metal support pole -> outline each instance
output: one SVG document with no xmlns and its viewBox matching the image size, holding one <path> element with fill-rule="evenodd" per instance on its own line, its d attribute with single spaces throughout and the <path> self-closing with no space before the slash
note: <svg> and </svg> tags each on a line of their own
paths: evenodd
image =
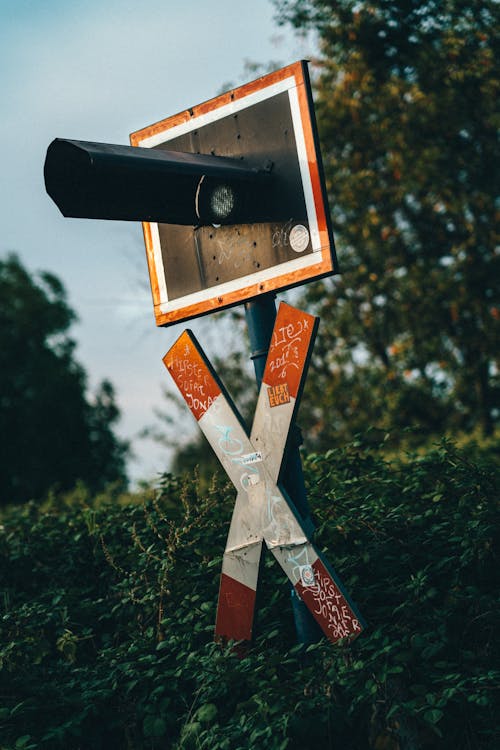
<svg viewBox="0 0 500 750">
<path fill-rule="evenodd" d="M 273 329 L 276 317 L 275 293 L 268 293 L 245 303 L 245 311 L 251 350 L 251 356 L 254 366 L 257 388 L 261 385 Z M 299 450 L 302 440 L 300 429 L 294 424 L 291 430 L 291 438 L 284 458 L 285 466 L 283 473 L 283 486 L 302 518 L 305 527 L 308 533 L 312 530 L 313 525 L 310 515 L 301 460 Z M 292 588 L 291 598 L 298 643 L 309 644 L 318 642 L 322 636 L 321 630 L 305 605 Z"/>
</svg>

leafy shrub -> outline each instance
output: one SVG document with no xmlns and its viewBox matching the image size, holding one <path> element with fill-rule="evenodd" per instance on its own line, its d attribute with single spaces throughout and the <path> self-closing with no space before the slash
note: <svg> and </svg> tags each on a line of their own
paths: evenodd
<svg viewBox="0 0 500 750">
<path fill-rule="evenodd" d="M 183 482 L 167 474 L 156 492 L 141 503 L 91 502 L 84 492 L 69 505 L 56 497 L 44 509 L 31 504 L 6 510 L 0 535 L 1 622 L 0 673 L 0 749 L 62 748 L 66 750 L 204 748 L 208 750 L 330 748 L 393 750 L 440 748 L 491 750 L 495 745 L 495 713 L 499 672 L 493 628 L 498 621 L 498 567 L 495 525 L 497 505 L 495 466 L 479 457 L 472 463 L 465 453 L 446 444 L 412 460 L 385 462 L 378 450 L 359 444 L 306 459 L 306 474 L 317 525 L 316 536 L 370 625 L 356 642 L 334 647 L 323 641 L 304 649 L 295 643 L 288 584 L 270 556 L 266 556 L 259 585 L 257 639 L 244 652 L 214 644 L 212 638 L 221 561 L 234 499 L 233 490 L 218 477 L 202 495 L 196 478 Z"/>
</svg>

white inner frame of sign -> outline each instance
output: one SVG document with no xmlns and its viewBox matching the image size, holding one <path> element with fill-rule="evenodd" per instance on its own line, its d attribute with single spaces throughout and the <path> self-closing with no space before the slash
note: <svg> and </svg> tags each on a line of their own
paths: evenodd
<svg viewBox="0 0 500 750">
<path fill-rule="evenodd" d="M 165 273 L 157 223 L 150 223 L 154 262 L 156 267 L 160 299 L 159 308 L 161 313 L 165 313 L 233 292 L 248 285 L 258 284 L 286 273 L 302 270 L 318 263 L 317 253 L 323 249 L 321 245 L 304 133 L 295 76 L 291 76 L 247 95 L 234 101 L 174 126 L 169 129 L 138 141 L 137 145 L 143 147 L 154 147 L 244 109 L 283 92 L 288 91 L 295 140 L 306 207 L 312 251 L 308 254 L 234 280 L 201 290 L 169 302 L 165 280 Z"/>
</svg>

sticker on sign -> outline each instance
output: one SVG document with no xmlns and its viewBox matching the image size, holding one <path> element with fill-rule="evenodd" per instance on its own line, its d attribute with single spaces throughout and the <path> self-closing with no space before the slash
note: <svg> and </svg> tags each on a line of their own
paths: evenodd
<svg viewBox="0 0 500 750">
<path fill-rule="evenodd" d="M 287 383 L 285 383 L 272 386 L 267 388 L 268 397 L 270 406 L 274 407 L 291 402 L 290 401 L 290 395 L 288 385 Z"/>
<path fill-rule="evenodd" d="M 239 462 L 244 465 L 249 465 L 261 462 L 263 460 L 261 451 L 257 451 L 255 452 L 246 454 L 241 456 Z"/>
</svg>

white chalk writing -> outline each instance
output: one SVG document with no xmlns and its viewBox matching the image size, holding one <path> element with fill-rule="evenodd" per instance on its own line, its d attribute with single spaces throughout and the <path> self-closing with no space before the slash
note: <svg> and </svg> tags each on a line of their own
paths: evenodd
<svg viewBox="0 0 500 750">
<path fill-rule="evenodd" d="M 362 630 L 358 620 L 354 617 L 344 597 L 331 578 L 316 566 L 314 570 L 315 584 L 305 588 L 301 594 L 303 598 L 312 599 L 311 610 L 315 616 L 323 621 L 335 640 L 350 636 Z"/>
<path fill-rule="evenodd" d="M 187 404 L 191 411 L 202 412 L 206 412 L 214 402 L 213 397 L 207 394 L 205 389 L 209 384 L 205 368 L 191 358 L 189 348 L 186 344 L 184 351 L 184 358 L 175 358 L 169 362 L 169 366 L 181 392 L 183 393 Z"/>
<path fill-rule="evenodd" d="M 289 236 L 290 230 L 294 220 L 292 218 L 282 226 L 278 228 L 273 232 L 272 237 L 272 248 L 281 247 L 285 247 L 285 248 L 289 246 Z"/>
<path fill-rule="evenodd" d="M 257 484 L 260 480 L 260 474 L 253 464 L 262 461 L 262 454 L 258 452 L 242 455 L 243 451 L 243 444 L 241 440 L 232 435 L 233 427 L 225 425 L 214 425 L 220 434 L 218 441 L 218 445 L 224 455 L 230 459 L 231 463 L 242 468 L 242 472 L 240 476 L 240 484 L 246 492 L 250 486 Z"/>
<path fill-rule="evenodd" d="M 278 377 L 285 380 L 288 368 L 300 369 L 302 365 L 299 346 L 302 341 L 302 334 L 309 330 L 309 321 L 305 318 L 276 329 L 273 333 L 272 345 L 269 354 L 268 365 L 272 374 L 278 370 Z"/>
</svg>

